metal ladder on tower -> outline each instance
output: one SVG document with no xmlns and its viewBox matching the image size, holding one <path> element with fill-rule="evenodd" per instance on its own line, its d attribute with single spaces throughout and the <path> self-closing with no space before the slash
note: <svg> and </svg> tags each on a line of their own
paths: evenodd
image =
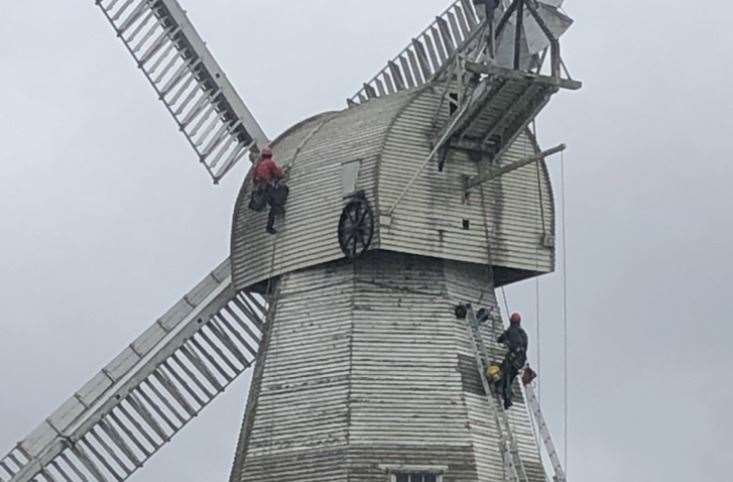
<svg viewBox="0 0 733 482">
<path fill-rule="evenodd" d="M 47 418 L 4 457 L 0 458 L 0 482 L 91 482 L 125 481 L 141 467 L 234 381 L 240 375 L 255 363 L 269 312 L 267 304 L 261 296 L 252 292 L 234 292 L 230 262 L 226 261 L 202 280 L 165 314 L 157 320 L 111 362 Z"/>
<path fill-rule="evenodd" d="M 528 365 L 524 370 L 522 377 L 522 381 L 525 391 L 525 400 L 536 423 L 536 426 L 549 458 L 553 466 L 555 482 L 565 482 L 567 481 L 565 472 L 556 449 L 547 424 L 543 415 L 540 404 L 535 391 L 533 383 L 537 375 Z"/>
<path fill-rule="evenodd" d="M 489 402 L 493 407 L 492 414 L 500 436 L 499 445 L 504 465 L 504 476 L 506 481 L 517 482 L 529 482 L 518 449 L 509 418 L 503 407 L 498 393 L 492 390 L 486 377 L 486 373 L 490 357 L 480 332 L 480 323 L 471 305 L 465 305 L 466 312 L 467 329 L 472 348 L 474 352 L 479 377 Z"/>
</svg>

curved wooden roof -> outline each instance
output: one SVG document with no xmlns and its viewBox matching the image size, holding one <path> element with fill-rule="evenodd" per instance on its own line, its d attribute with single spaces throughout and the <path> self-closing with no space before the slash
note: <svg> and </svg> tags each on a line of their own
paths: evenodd
<svg viewBox="0 0 733 482">
<path fill-rule="evenodd" d="M 440 101 L 439 94 L 429 86 L 371 101 L 342 111 L 321 114 L 297 124 L 272 143 L 275 157 L 282 166 L 289 166 L 290 196 L 284 218 L 278 220 L 278 236 L 270 236 L 265 231 L 267 213 L 256 213 L 248 209 L 251 185 L 248 175 L 240 192 L 233 219 L 231 260 L 235 287 L 241 289 L 279 275 L 343 258 L 337 239 L 337 225 L 344 205 L 343 164 L 359 160 L 360 167 L 356 188 L 364 191 L 376 214 L 388 210 L 432 150 L 433 118 Z M 554 268 L 554 250 L 544 240 L 554 232 L 554 208 L 549 177 L 543 163 L 539 172 L 535 165 L 526 166 L 484 185 L 464 201 L 462 190 L 465 176 L 477 175 L 478 164 L 465 152 L 451 149 L 443 172 L 439 173 L 435 161 L 425 170 L 395 210 L 389 227 L 378 226 L 370 249 L 380 249 L 482 264 L 488 264 L 487 236 L 492 242 L 491 260 L 496 269 L 499 284 L 550 271 Z M 526 133 L 520 136 L 500 162 L 509 163 L 538 152 L 538 147 Z"/>
</svg>

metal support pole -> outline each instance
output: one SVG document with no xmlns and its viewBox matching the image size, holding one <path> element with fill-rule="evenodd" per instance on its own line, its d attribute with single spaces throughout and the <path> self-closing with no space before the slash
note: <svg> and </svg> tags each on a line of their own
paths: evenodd
<svg viewBox="0 0 733 482">
<path fill-rule="evenodd" d="M 524 10 L 525 0 L 519 0 L 517 10 L 515 30 L 514 47 L 514 69 L 519 71 L 521 64 L 521 45 L 523 30 L 523 24 Z"/>
<path fill-rule="evenodd" d="M 492 169 L 485 173 L 470 179 L 466 185 L 466 189 L 469 190 L 482 184 L 532 163 L 545 159 L 545 158 L 563 151 L 567 148 L 565 144 L 561 144 L 553 148 L 497 169 Z"/>
</svg>

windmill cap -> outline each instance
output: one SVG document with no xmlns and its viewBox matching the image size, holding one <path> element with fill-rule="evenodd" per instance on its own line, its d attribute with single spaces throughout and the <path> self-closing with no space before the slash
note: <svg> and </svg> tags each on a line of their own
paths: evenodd
<svg viewBox="0 0 733 482">
<path fill-rule="evenodd" d="M 522 319 L 521 315 L 519 313 L 515 312 L 510 317 L 510 322 L 513 324 L 517 324 L 521 323 Z"/>
</svg>

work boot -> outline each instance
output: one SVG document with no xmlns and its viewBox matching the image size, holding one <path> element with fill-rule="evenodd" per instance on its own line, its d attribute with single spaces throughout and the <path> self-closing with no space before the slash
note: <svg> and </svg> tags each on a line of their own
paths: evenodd
<svg viewBox="0 0 733 482">
<path fill-rule="evenodd" d="M 269 226 L 266 229 L 266 230 L 269 234 L 273 235 L 277 234 L 277 230 L 273 227 Z"/>
<path fill-rule="evenodd" d="M 513 405 L 512 401 L 510 400 L 505 400 L 504 405 L 505 410 L 506 410 L 510 409 Z"/>
</svg>

